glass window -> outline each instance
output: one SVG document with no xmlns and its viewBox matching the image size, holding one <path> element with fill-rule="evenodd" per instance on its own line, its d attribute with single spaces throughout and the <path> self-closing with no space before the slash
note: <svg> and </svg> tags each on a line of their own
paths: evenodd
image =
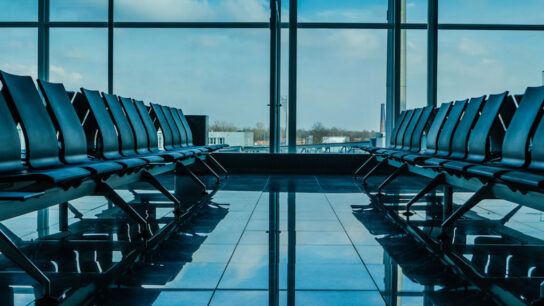
<svg viewBox="0 0 544 306">
<path fill-rule="evenodd" d="M 281 29 L 281 45 L 280 84 L 280 99 L 281 104 L 280 113 L 280 143 L 281 147 L 280 152 L 284 153 L 287 152 L 287 139 L 288 119 L 289 111 L 288 113 L 289 103 L 289 29 Z"/>
<path fill-rule="evenodd" d="M 512 93 L 523 93 L 528 86 L 537 86 L 542 84 L 542 73 L 544 65 L 544 58 L 541 53 L 544 48 L 544 37 L 541 32 L 499 31 L 463 31 L 443 30 L 439 32 L 438 47 L 438 102 L 462 99 L 481 95 L 501 92 L 508 90 Z"/>
<path fill-rule="evenodd" d="M 50 81 L 63 83 L 68 90 L 78 91 L 82 87 L 103 91 L 107 91 L 107 58 L 108 54 L 107 47 L 107 29 L 83 28 L 52 28 L 50 35 Z"/>
<path fill-rule="evenodd" d="M 38 0 L 0 0 L 0 21 L 38 21 Z"/>
<path fill-rule="evenodd" d="M 50 0 L 50 21 L 107 21 L 108 17 L 108 0 L 72 0 L 68 1 L 64 0 Z"/>
<path fill-rule="evenodd" d="M 0 45 L 0 69 L 10 73 L 22 75 L 30 75 L 34 78 L 37 78 L 37 30 L 32 28 L 0 28 L 0 37 L 2 37 L 2 42 Z"/>
<path fill-rule="evenodd" d="M 225 142 L 240 150 L 251 150 L 256 146 L 261 147 L 254 150 L 259 152 L 268 150 L 269 138 L 269 67 L 269 29 L 115 29 L 114 78 L 115 93 L 151 102 L 181 107 L 186 114 L 209 115 L 210 132 L 220 132 L 209 137 L 224 138 Z"/>
<path fill-rule="evenodd" d="M 367 142 L 379 130 L 381 105 L 386 102 L 386 58 L 387 30 L 325 30 L 303 29 L 298 32 L 298 69 L 297 144 L 302 145 L 298 151 L 313 152 L 321 149 L 310 146 L 323 143 Z"/>
<path fill-rule="evenodd" d="M 401 22 L 414 23 L 426 23 L 428 18 L 427 17 L 428 12 L 427 10 L 428 4 L 428 0 L 403 0 L 402 2 L 405 13 L 405 16 L 403 17 Z"/>
<path fill-rule="evenodd" d="M 144 21 L 167 22 L 172 21 L 185 22 L 202 21 L 211 22 L 215 21 L 242 22 L 268 22 L 270 17 L 269 10 L 269 2 L 261 0 L 214 0 L 202 1 L 190 0 L 186 1 L 172 0 L 116 0 L 114 7 L 116 21 Z"/>
<path fill-rule="evenodd" d="M 401 84 L 403 79 L 405 80 L 401 88 L 401 105 L 404 100 L 407 109 L 427 106 L 427 31 L 423 30 L 402 30 L 402 38 L 406 43 L 403 45 L 404 51 L 401 51 L 401 57 L 403 64 L 401 71 L 406 71 L 401 76 Z"/>
<path fill-rule="evenodd" d="M 495 0 L 491 1 L 487 0 L 483 1 L 465 0 L 439 0 L 439 23 L 482 23 L 511 24 L 544 24 L 544 1 L 538 0 L 525 0 L 521 1 L 513 0 Z"/>
<path fill-rule="evenodd" d="M 343 0 L 339 1 L 321 0 L 298 0 L 298 21 L 301 22 L 387 22 L 388 0 L 369 0 L 365 1 L 355 0 Z"/>
</svg>

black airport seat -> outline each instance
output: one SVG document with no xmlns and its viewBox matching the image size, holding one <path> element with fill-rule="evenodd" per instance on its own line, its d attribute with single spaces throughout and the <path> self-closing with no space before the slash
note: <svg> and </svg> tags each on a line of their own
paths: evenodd
<svg viewBox="0 0 544 306">
<path fill-rule="evenodd" d="M 150 129 L 148 132 L 144 118 L 139 114 L 136 102 L 131 99 L 125 98 L 121 98 L 121 102 L 125 111 L 125 112 L 134 132 L 136 139 L 136 150 L 138 154 L 145 155 L 155 154 L 160 156 L 167 160 L 172 161 L 184 158 L 184 155 L 172 152 L 159 151 L 158 144 L 157 134 L 150 117 L 146 112 L 146 116 L 149 121 L 147 124 L 150 124 Z M 143 106 L 143 102 L 139 101 L 142 104 Z"/>
<path fill-rule="evenodd" d="M 490 166 L 476 165 L 468 168 L 466 171 L 472 174 L 488 177 L 500 177 L 500 179 L 509 183 L 520 184 L 527 186 L 540 188 L 544 183 L 543 173 L 537 173 L 544 170 L 544 120 L 542 120 L 542 108 L 544 105 L 544 86 L 540 87 L 529 87 L 525 93 L 506 133 L 503 143 L 503 154 L 502 159 Z M 514 168 L 521 168 L 527 166 L 527 171 L 510 171 Z M 529 146 L 532 135 L 532 141 L 531 152 L 529 154 Z M 534 126 L 538 123 L 533 136 L 532 133 Z"/>
<path fill-rule="evenodd" d="M 104 101 L 99 92 L 82 88 L 82 93 L 77 95 L 75 99 L 74 104 L 78 113 L 80 120 L 85 119 L 83 123 L 88 143 L 88 147 L 93 149 L 96 156 L 102 159 L 115 161 L 121 164 L 127 169 L 136 169 L 144 167 L 149 163 L 141 158 L 129 157 L 123 156 L 120 151 L 119 135 L 118 137 L 115 126 L 107 109 L 106 109 Z M 98 132 L 98 136 L 95 143 L 94 141 L 96 132 Z"/>
<path fill-rule="evenodd" d="M 166 121 L 172 132 L 173 138 L 173 147 L 176 149 L 181 149 L 192 152 L 198 155 L 205 153 L 203 152 L 208 152 L 208 150 L 201 148 L 189 148 L 187 145 L 187 138 L 185 130 L 180 124 L 181 122 L 178 116 L 179 125 L 176 121 L 170 108 L 163 105 L 159 105 L 166 119 Z"/>
<path fill-rule="evenodd" d="M 0 166 L 2 180 L 26 180 L 21 176 L 32 177 L 53 183 L 72 184 L 77 184 L 90 177 L 91 172 L 81 167 L 75 166 L 68 166 L 62 163 L 59 157 L 58 142 L 54 127 L 47 113 L 35 112 L 36 108 L 44 107 L 43 102 L 31 77 L 13 75 L 0 71 L 0 77 L 3 84 L 2 92 L 4 99 L 0 99 L 2 118 L 1 122 L 3 143 Z M 16 123 L 20 124 L 24 134 L 26 154 L 24 156 L 26 166 L 32 170 L 25 171 L 21 163 L 21 148 Z M 12 118 L 8 107 L 11 111 Z"/>
<path fill-rule="evenodd" d="M 502 93 L 489 95 L 473 128 L 468 139 L 465 151 L 463 141 L 457 138 L 453 140 L 460 142 L 460 146 L 454 148 L 454 152 L 448 159 L 448 161 L 439 163 L 443 168 L 449 171 L 462 172 L 475 163 L 481 163 L 492 159 L 500 155 L 501 148 L 504 132 L 503 124 L 508 125 L 515 110 L 515 106 L 511 96 L 506 92 Z"/>
<path fill-rule="evenodd" d="M 377 148 L 379 149 L 373 151 L 373 153 L 378 154 L 384 154 L 390 151 L 391 150 L 399 150 L 402 146 L 404 138 L 404 136 L 409 125 L 416 110 L 414 109 L 410 109 L 405 112 L 405 116 L 396 133 L 394 141 L 392 139 L 391 145 L 390 147 L 384 148 Z"/>
<path fill-rule="evenodd" d="M 143 124 L 145 130 L 148 141 L 148 148 L 151 153 L 161 152 L 163 156 L 167 155 L 174 159 L 184 158 L 186 155 L 182 153 L 178 153 L 170 151 L 160 151 L 158 147 L 158 140 L 157 131 L 150 115 L 149 110 L 141 100 L 134 100 L 134 104 Z M 192 153 L 186 156 L 192 156 Z"/>
<path fill-rule="evenodd" d="M 91 160 L 87 153 L 87 142 L 85 134 L 77 115 L 72 105 L 68 94 L 65 89 L 63 84 L 53 83 L 38 80 L 38 84 L 46 101 L 46 107 L 59 135 L 60 153 L 61 159 L 64 163 L 78 165 L 90 171 L 95 175 L 101 175 L 118 172 L 123 170 L 123 166 L 119 163 L 104 161 Z M 42 107 L 34 108 L 34 112 L 43 112 Z"/>
<path fill-rule="evenodd" d="M 481 96 L 483 97 L 471 98 L 467 105 L 465 110 L 457 125 L 453 131 L 449 131 L 441 134 L 439 138 L 438 150 L 436 157 L 425 160 L 423 164 L 438 166 L 452 159 L 462 159 L 466 156 L 467 150 L 467 145 L 470 132 L 473 128 L 477 120 L 485 100 L 485 96 Z M 445 141 L 450 137 L 452 141 Z M 451 124 L 449 119 L 446 125 Z"/>
<path fill-rule="evenodd" d="M 172 126 L 170 125 L 166 116 L 165 115 L 161 106 L 157 104 L 151 103 L 150 105 L 154 119 L 154 123 L 156 128 L 161 130 L 162 135 L 163 139 L 163 146 L 165 150 L 170 151 L 178 152 L 183 154 L 188 157 L 197 155 L 200 151 L 196 152 L 192 150 L 184 150 L 181 146 L 181 140 L 179 132 L 174 125 L 173 118 L 169 117 L 172 122 Z M 176 128 L 176 130 L 173 129 Z"/>
<path fill-rule="evenodd" d="M 396 138 L 398 134 L 399 130 L 403 123 L 407 115 L 407 111 L 402 111 L 400 114 L 398 119 L 395 124 L 391 133 L 390 142 L 389 146 L 386 148 L 393 148 L 395 144 Z M 361 149 L 370 153 L 374 151 L 382 148 L 370 145 L 362 145 L 357 147 Z"/>
<path fill-rule="evenodd" d="M 428 131 L 426 139 L 426 145 L 425 149 L 418 154 L 411 154 L 402 156 L 401 161 L 413 163 L 426 158 L 435 154 L 436 153 L 439 135 L 450 111 L 452 107 L 452 101 L 447 103 L 443 103 L 439 108 Z"/>
<path fill-rule="evenodd" d="M 406 155 L 419 152 L 422 148 L 422 142 L 423 136 L 427 131 L 433 120 L 434 111 L 434 107 L 428 106 L 423 109 L 421 115 L 418 120 L 416 125 L 411 128 L 411 134 L 407 139 L 405 134 L 405 141 L 410 144 L 407 150 L 398 152 L 393 152 L 386 154 L 391 157 L 399 159 Z"/>
<path fill-rule="evenodd" d="M 119 136 L 119 140 L 121 148 L 121 154 L 126 157 L 137 157 L 142 159 L 149 163 L 158 163 L 163 162 L 166 160 L 159 155 L 151 154 L 150 153 L 144 154 L 139 151 L 137 147 L 135 133 L 129 121 L 117 96 L 109 94 L 104 94 L 104 100 L 117 129 Z"/>
<path fill-rule="evenodd" d="M 466 168 L 467 173 L 481 177 L 492 178 L 499 176 L 500 174 L 516 168 L 522 168 L 527 166 L 530 160 L 529 155 L 529 146 L 531 138 L 541 116 L 544 103 L 544 86 L 540 87 L 528 87 L 507 129 L 502 145 L 502 155 L 501 159 L 488 165 L 481 165 L 475 164 Z"/>
</svg>

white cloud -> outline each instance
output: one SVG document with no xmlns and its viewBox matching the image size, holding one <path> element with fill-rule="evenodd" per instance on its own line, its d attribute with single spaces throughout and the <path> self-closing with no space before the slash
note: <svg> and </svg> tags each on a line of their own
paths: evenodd
<svg viewBox="0 0 544 306">
<path fill-rule="evenodd" d="M 33 79 L 37 78 L 37 65 L 15 64 L 6 63 L 1 65 L 0 64 L 0 69 L 13 74 L 22 75 L 28 75 L 32 76 Z"/>
<path fill-rule="evenodd" d="M 468 38 L 462 37 L 464 38 L 461 38 L 457 47 L 460 52 L 465 55 L 473 56 L 480 55 L 484 55 L 488 53 L 488 51 L 486 47 L 481 43 L 477 41 Z"/>
<path fill-rule="evenodd" d="M 122 13 L 125 19 L 151 21 L 223 21 L 227 20 L 232 21 L 266 21 L 268 18 L 268 5 L 266 1 L 262 0 L 224 0 L 219 2 L 215 1 L 211 3 L 207 0 L 116 0 L 117 11 Z"/>
<path fill-rule="evenodd" d="M 64 68 L 59 66 L 51 65 L 50 68 L 50 78 L 53 80 L 57 80 L 64 83 L 73 83 L 78 82 L 76 83 L 82 84 L 83 82 L 83 78 L 81 74 L 77 72 L 67 72 Z"/>
<path fill-rule="evenodd" d="M 261 0 L 225 0 L 221 2 L 222 11 L 226 16 L 230 16 L 235 21 L 256 20 L 260 20 L 264 21 L 268 20 L 269 16 L 269 12 L 268 5 L 265 1 Z"/>
</svg>

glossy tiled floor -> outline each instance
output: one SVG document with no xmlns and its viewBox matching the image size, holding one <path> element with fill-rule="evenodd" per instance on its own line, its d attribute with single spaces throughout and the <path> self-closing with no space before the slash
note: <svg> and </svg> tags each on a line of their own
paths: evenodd
<svg viewBox="0 0 544 306">
<path fill-rule="evenodd" d="M 327 305 L 438 305 L 464 304 L 471 305 L 494 304 L 488 295 L 442 260 L 441 255 L 431 251 L 404 228 L 395 223 L 376 205 L 387 205 L 392 210 L 422 186 L 425 180 L 412 177 L 402 178 L 389 186 L 384 197 L 373 197 L 373 186 L 384 178 L 376 176 L 366 190 L 349 176 L 233 175 L 212 192 L 211 199 L 184 194 L 183 179 L 166 174 L 160 180 L 186 202 L 203 201 L 198 214 L 183 224 L 155 249 L 144 252 L 139 262 L 116 274 L 116 267 L 122 266 L 135 248 L 136 226 L 118 210 L 97 197 L 88 197 L 72 202 L 74 210 L 69 214 L 70 233 L 58 231 L 58 211 L 56 207 L 3 222 L 3 229 L 21 238 L 18 244 L 26 246 L 25 250 L 53 279 L 56 286 L 55 292 L 68 296 L 91 283 L 104 284 L 102 276 L 111 270 L 107 288 L 96 292 L 91 304 L 104 305 Z M 515 216 L 507 220 L 490 235 L 489 227 L 471 226 L 468 235 L 459 235 L 451 249 L 466 258 L 466 262 L 507 289 L 520 294 L 508 278 L 514 277 L 514 272 L 500 273 L 501 269 L 511 271 L 524 266 L 503 253 L 504 261 L 494 261 L 491 250 L 496 243 L 505 247 L 522 244 L 520 237 L 532 238 L 530 247 L 538 252 L 542 215 L 532 210 L 520 209 Z M 149 215 L 155 233 L 175 222 L 169 205 L 154 193 L 138 185 L 127 190 L 119 190 L 126 199 Z M 31 282 L 4 259 L 0 264 L 1 271 L 9 272 L 0 275 L 0 296 L 5 305 L 21 305 L 31 303 L 35 295 Z M 406 222 L 421 229 L 433 239 L 441 210 L 436 209 L 442 197 L 439 193 L 414 206 L 416 214 Z M 502 220 L 515 204 L 503 202 L 498 204 L 485 201 L 474 209 L 458 227 L 462 229 L 471 220 Z M 523 282 L 539 280 L 540 266 L 530 261 L 531 278 L 524 277 Z M 475 247 L 483 245 L 487 260 L 476 254 Z M 487 236 L 504 238 L 491 244 L 482 242 Z M 454 199 L 457 204 L 470 195 L 458 192 Z M 77 219 L 75 210 L 82 214 Z M 499 231 L 503 227 L 508 235 Z"/>
</svg>

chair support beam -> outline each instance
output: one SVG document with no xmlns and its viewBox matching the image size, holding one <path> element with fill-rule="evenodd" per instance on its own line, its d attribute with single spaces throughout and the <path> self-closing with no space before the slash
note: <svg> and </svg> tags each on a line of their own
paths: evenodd
<svg viewBox="0 0 544 306">
<path fill-rule="evenodd" d="M 175 214 L 179 214 L 183 213 L 183 211 L 181 203 L 176 197 L 157 180 L 157 178 L 150 173 L 146 171 L 144 171 L 141 176 L 141 179 L 146 182 L 153 186 L 155 188 L 171 201 L 174 203 L 175 210 L 174 211 Z"/>
<path fill-rule="evenodd" d="M 406 173 L 408 170 L 408 166 L 405 164 L 404 164 L 398 168 L 389 176 L 378 186 L 378 194 L 381 194 L 382 189 L 390 183 L 400 175 Z"/>
<path fill-rule="evenodd" d="M 373 161 L 375 160 L 375 155 L 371 155 L 354 173 L 354 179 L 357 179 L 357 176 L 359 172 L 360 172 L 369 164 Z"/>
<path fill-rule="evenodd" d="M 449 227 L 466 213 L 480 202 L 485 199 L 491 198 L 493 197 L 493 193 L 492 189 L 490 185 L 484 185 L 479 189 L 459 208 L 449 217 L 443 222 L 441 226 L 443 230 Z"/>
<path fill-rule="evenodd" d="M 409 201 L 406 205 L 406 212 L 403 214 L 410 217 L 413 213 L 410 212 L 410 207 L 428 193 L 439 186 L 445 184 L 445 176 L 444 174 L 440 174 L 435 177 Z"/>
<path fill-rule="evenodd" d="M 387 159 L 384 159 L 381 161 L 366 174 L 363 178 L 363 185 L 364 185 L 368 184 L 366 182 L 368 178 L 384 164 L 387 162 Z"/>
</svg>

